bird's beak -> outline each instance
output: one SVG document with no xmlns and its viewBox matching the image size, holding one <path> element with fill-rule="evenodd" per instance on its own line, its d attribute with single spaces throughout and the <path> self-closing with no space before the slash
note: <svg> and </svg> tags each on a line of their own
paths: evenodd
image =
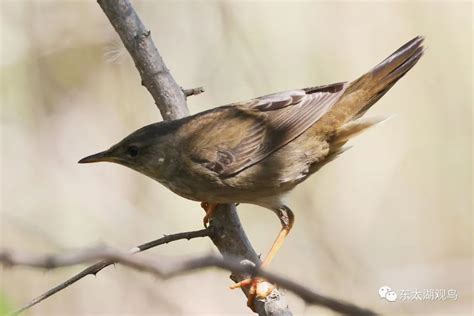
<svg viewBox="0 0 474 316">
<path fill-rule="evenodd" d="M 107 150 L 106 150 L 86 157 L 78 161 L 78 163 L 93 163 L 98 162 L 111 161 L 111 158 Z"/>
</svg>

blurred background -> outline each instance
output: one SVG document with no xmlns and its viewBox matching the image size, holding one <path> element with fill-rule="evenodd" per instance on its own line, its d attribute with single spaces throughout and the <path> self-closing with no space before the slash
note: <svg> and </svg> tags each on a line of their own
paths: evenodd
<svg viewBox="0 0 474 316">
<path fill-rule="evenodd" d="M 472 315 L 473 288 L 472 203 L 472 2 L 304 2 L 132 1 L 178 83 L 185 88 L 204 86 L 206 93 L 188 98 L 191 114 L 216 106 L 283 90 L 355 79 L 416 35 L 425 35 L 427 52 L 418 65 L 366 114 L 396 114 L 395 118 L 350 141 L 354 147 L 297 188 L 289 199 L 296 216 L 296 225 L 270 269 L 325 294 L 366 306 L 388 315 Z M 160 114 L 139 78 L 132 61 L 96 1 L 1 1 L 1 56 L 0 60 L 1 144 L 1 246 L 34 253 L 59 252 L 103 243 L 123 250 L 170 233 L 201 229 L 203 213 L 198 204 L 178 197 L 154 181 L 124 167 L 112 164 L 77 165 L 78 159 L 104 149 L 141 126 L 161 120 Z M 249 315 L 242 292 L 229 290 L 228 272 L 208 270 L 164 281 L 117 266 L 85 279 L 28 311 L 25 315 L 212 315 Z M 0 269 L 0 314 L 8 312 L 83 269 L 78 266 L 47 272 L 22 268 Z M 272 212 L 255 206 L 239 205 L 239 215 L 256 250 L 265 254 L 281 226 Z M 456 289 L 458 299 L 390 302 L 379 298 L 378 291 L 382 285 L 396 290 Z M 208 238 L 163 245 L 143 255 L 179 257 L 217 252 Z M 309 306 L 291 293 L 286 293 L 291 309 L 298 315 L 332 315 L 331 311 Z"/>
</svg>

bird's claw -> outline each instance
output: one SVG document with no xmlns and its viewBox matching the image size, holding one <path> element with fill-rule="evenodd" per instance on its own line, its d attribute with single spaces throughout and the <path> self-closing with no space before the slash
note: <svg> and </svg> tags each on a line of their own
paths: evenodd
<svg viewBox="0 0 474 316">
<path fill-rule="evenodd" d="M 208 227 L 210 221 L 210 217 L 206 214 L 203 219 L 203 223 L 205 228 L 209 228 Z"/>
<path fill-rule="evenodd" d="M 206 214 L 203 219 L 203 223 L 205 228 L 207 228 L 212 217 L 213 213 L 217 206 L 217 204 L 213 203 L 205 202 L 201 202 L 201 207 L 205 210 Z"/>
<path fill-rule="evenodd" d="M 230 286 L 231 289 L 242 288 L 240 287 L 250 286 L 248 297 L 247 306 L 255 312 L 254 299 L 256 298 L 260 299 L 264 299 L 274 290 L 274 285 L 264 280 L 257 278 L 253 279 L 246 279 Z"/>
</svg>

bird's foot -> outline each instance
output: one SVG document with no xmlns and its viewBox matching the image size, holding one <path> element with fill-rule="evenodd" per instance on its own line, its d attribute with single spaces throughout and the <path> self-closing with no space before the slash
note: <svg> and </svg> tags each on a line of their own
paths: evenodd
<svg viewBox="0 0 474 316">
<path fill-rule="evenodd" d="M 265 299 L 274 289 L 274 285 L 262 279 L 258 278 L 252 279 L 246 279 L 234 284 L 229 288 L 233 289 L 250 286 L 248 295 L 247 306 L 255 312 L 255 308 L 254 303 L 255 298 L 261 299 Z"/>
<path fill-rule="evenodd" d="M 218 205 L 217 203 L 201 202 L 201 207 L 205 210 L 206 214 L 203 219 L 203 223 L 205 228 L 207 228 L 210 221 L 214 212 Z"/>
</svg>

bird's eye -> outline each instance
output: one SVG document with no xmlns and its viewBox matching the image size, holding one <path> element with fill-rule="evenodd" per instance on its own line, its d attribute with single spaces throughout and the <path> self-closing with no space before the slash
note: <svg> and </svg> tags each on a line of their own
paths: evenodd
<svg viewBox="0 0 474 316">
<path fill-rule="evenodd" d="M 133 158 L 134 157 L 138 156 L 139 150 L 137 146 L 135 146 L 132 145 L 128 147 L 126 152 L 127 152 L 128 155 Z"/>
</svg>

